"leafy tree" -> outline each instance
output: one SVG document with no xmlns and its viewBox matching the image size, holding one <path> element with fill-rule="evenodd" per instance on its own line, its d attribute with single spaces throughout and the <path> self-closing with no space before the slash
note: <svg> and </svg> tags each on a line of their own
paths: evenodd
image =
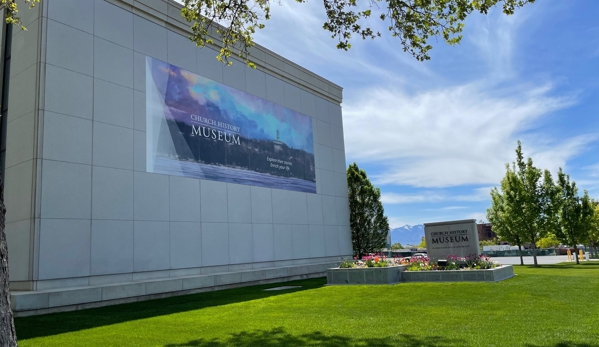
<svg viewBox="0 0 599 347">
<path fill-rule="evenodd" d="M 399 250 L 405 248 L 400 244 L 402 243 L 394 243 L 393 245 L 392 243 L 391 249 L 394 250 Z"/>
<path fill-rule="evenodd" d="M 524 265 L 522 253 L 522 240 L 519 234 L 513 228 L 515 227 L 512 219 L 506 210 L 504 199 L 504 192 L 508 191 L 509 189 L 506 178 L 501 181 L 502 193 L 497 188 L 493 188 L 491 192 L 492 203 L 491 207 L 487 210 L 487 220 L 493 224 L 493 230 L 498 236 L 499 240 L 506 241 L 518 246 L 520 260 L 522 265 Z"/>
<path fill-rule="evenodd" d="M 492 221 L 495 232 L 497 233 L 496 223 L 508 223 L 503 226 L 497 226 L 504 232 L 517 234 L 520 241 L 531 242 L 535 267 L 538 266 L 536 248 L 536 241 L 544 236 L 553 214 L 552 209 L 551 196 L 555 190 L 551 175 L 548 170 L 542 171 L 534 166 L 531 157 L 525 162 L 520 141 L 519 140 L 516 152 L 517 157 L 514 163 L 506 165 L 506 175 L 501 183 L 502 194 L 495 188 L 491 193 L 493 200 L 493 204 L 500 202 L 503 215 L 500 219 L 494 215 L 495 211 L 492 206 L 490 216 L 488 210 L 488 219 Z M 502 199 L 496 199 L 499 195 Z M 496 221 L 491 220 L 496 217 Z"/>
<path fill-rule="evenodd" d="M 421 61 L 430 59 L 428 53 L 432 46 L 428 43 L 429 37 L 442 37 L 448 44 L 453 45 L 460 43 L 465 20 L 468 15 L 474 12 L 485 14 L 493 7 L 502 1 L 504 14 L 511 15 L 517 9 L 535 0 L 372 0 L 360 2 L 356 0 L 323 0 L 325 12 L 327 16 L 323 29 L 329 32 L 332 38 L 338 40 L 337 49 L 348 50 L 351 46 L 351 40 L 353 35 L 363 39 L 380 37 L 381 33 L 371 29 L 377 19 L 386 24 L 390 35 L 399 39 L 403 50 Z M 222 49 L 218 58 L 228 58 L 232 53 L 231 48 L 237 45 L 238 56 L 248 59 L 249 49 L 254 44 L 252 37 L 256 30 L 264 28 L 264 22 L 270 18 L 271 0 L 240 0 L 235 2 L 204 0 L 184 0 L 183 16 L 192 23 L 193 39 L 200 47 L 211 42 L 209 30 L 214 29 L 221 42 Z M 213 25 L 217 23 L 227 23 L 225 27 Z M 295 0 L 300 3 L 304 3 L 308 0 Z"/>
<path fill-rule="evenodd" d="M 473 13 L 487 14 L 491 8 L 501 3 L 503 12 L 507 15 L 511 15 L 518 9 L 536 0 L 363 0 L 323 0 L 324 8 L 327 17 L 322 28 L 329 32 L 332 38 L 337 40 L 337 48 L 347 50 L 351 47 L 351 39 L 355 36 L 363 39 L 380 37 L 381 33 L 371 28 L 381 23 L 388 29 L 391 36 L 399 39 L 402 49 L 421 61 L 430 59 L 429 52 L 432 48 L 428 39 L 441 37 L 448 44 L 455 45 L 460 43 L 466 17 Z M 230 64 L 230 55 L 237 54 L 252 67 L 254 65 L 249 60 L 250 49 L 254 44 L 253 37 L 256 31 L 265 28 L 265 23 L 271 16 L 271 5 L 275 2 L 270 0 L 238 0 L 234 1 L 216 0 L 183 0 L 182 16 L 189 22 L 193 33 L 191 39 L 199 46 L 214 43 L 213 38 L 219 40 L 220 52 L 217 58 Z M 8 9 L 7 22 L 20 24 L 16 0 L 0 0 Z M 34 5 L 41 0 L 22 0 L 29 5 Z M 295 0 L 299 3 L 304 3 L 308 0 Z"/>
<path fill-rule="evenodd" d="M 10 24 L 21 25 L 21 20 L 19 14 L 19 8 L 17 2 L 19 0 L 0 0 L 0 7 L 6 8 L 6 23 Z M 21 0 L 22 3 L 30 8 L 34 8 L 36 4 L 40 2 L 40 0 Z M 23 30 L 25 28 L 22 26 Z"/>
<path fill-rule="evenodd" d="M 592 222 L 589 232 L 588 239 L 589 237 L 589 244 L 595 252 L 595 256 L 599 258 L 599 204 L 595 203 L 595 205 Z"/>
<path fill-rule="evenodd" d="M 578 189 L 575 182 L 570 180 L 569 175 L 565 174 L 560 167 L 558 174 L 557 193 L 552 199 L 555 210 L 557 211 L 555 223 L 553 223 L 555 234 L 559 240 L 568 245 L 574 247 L 577 265 L 579 263 L 578 248 L 578 244 L 586 242 L 589 236 L 589 231 L 592 230 L 593 225 L 594 209 L 593 204 L 586 190 L 581 198 L 578 194 Z"/>
<path fill-rule="evenodd" d="M 553 247 L 554 248 L 559 246 L 561 242 L 557 239 L 556 235 L 552 233 L 548 233 L 546 236 L 538 240 L 536 246 L 539 248 L 549 248 Z"/>
<path fill-rule="evenodd" d="M 428 247 L 426 245 L 426 241 L 425 237 L 422 237 L 421 242 L 418 246 L 418 248 L 424 248 Z"/>
<path fill-rule="evenodd" d="M 377 252 L 385 246 L 389 230 L 388 218 L 384 214 L 384 209 L 380 197 L 380 192 L 379 188 L 374 187 L 367 177 L 366 172 L 360 169 L 356 163 L 352 163 L 347 170 L 348 191 L 350 212 L 350 224 L 352 235 L 352 240 L 354 255 L 361 259 L 366 253 Z"/>
</svg>

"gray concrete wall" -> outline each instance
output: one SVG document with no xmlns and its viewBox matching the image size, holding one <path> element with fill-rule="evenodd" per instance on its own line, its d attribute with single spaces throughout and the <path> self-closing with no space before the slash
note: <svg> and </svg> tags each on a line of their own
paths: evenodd
<svg viewBox="0 0 599 347">
<path fill-rule="evenodd" d="M 238 61 L 230 68 L 216 62 L 217 52 L 211 48 L 198 48 L 185 37 L 188 24 L 182 21 L 177 3 L 164 1 L 44 0 L 38 11 L 41 15 L 28 25 L 28 36 L 38 24 L 37 40 L 27 40 L 22 54 L 28 57 L 20 63 L 22 71 L 12 80 L 9 122 L 6 196 L 11 274 L 11 280 L 35 290 L 226 272 L 329 261 L 352 253 L 347 194 L 341 107 L 341 88 L 261 47 L 252 50 L 259 69 L 251 70 Z M 145 55 L 153 57 L 308 115 L 313 118 L 317 183 L 317 194 L 311 194 L 148 173 L 145 167 Z M 33 50 L 39 52 L 36 59 L 30 57 Z"/>
<path fill-rule="evenodd" d="M 27 282 L 33 280 L 33 270 L 35 262 L 36 232 L 35 203 L 38 163 L 37 149 L 40 144 L 38 135 L 41 114 L 39 81 L 42 75 L 41 52 L 42 30 L 41 9 L 37 7 L 31 10 L 24 10 L 20 13 L 23 24 L 29 29 L 24 31 L 17 27 L 12 28 L 12 48 L 10 72 L 7 123 L 5 178 L 6 230 L 10 261 L 10 278 L 15 289 L 23 285 L 27 288 L 31 286 Z"/>
</svg>

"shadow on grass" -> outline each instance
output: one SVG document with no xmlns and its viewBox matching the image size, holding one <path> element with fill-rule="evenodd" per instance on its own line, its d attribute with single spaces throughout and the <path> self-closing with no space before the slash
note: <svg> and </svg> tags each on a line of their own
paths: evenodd
<svg viewBox="0 0 599 347">
<path fill-rule="evenodd" d="M 555 344 L 542 345 L 538 345 L 526 344 L 525 347 L 599 347 L 599 343 L 592 344 L 586 343 L 578 343 L 567 341 L 563 341 Z"/>
<path fill-rule="evenodd" d="M 579 265 L 574 262 L 563 263 L 553 264 L 541 264 L 536 267 L 533 265 L 518 265 L 518 267 L 534 268 L 538 269 L 542 268 L 549 269 L 561 269 L 592 270 L 599 270 L 599 261 L 593 262 L 581 262 Z"/>
<path fill-rule="evenodd" d="M 452 340 L 437 336 L 420 338 L 412 335 L 401 335 L 391 338 L 361 338 L 357 339 L 338 335 L 326 335 L 320 332 L 314 332 L 306 334 L 297 335 L 293 335 L 287 332 L 281 327 L 268 330 L 260 330 L 236 333 L 224 338 L 208 340 L 204 339 L 199 339 L 180 344 L 168 344 L 164 347 L 215 347 L 234 346 L 238 347 L 245 346 L 276 347 L 322 346 L 327 347 L 338 346 L 359 347 L 357 346 L 380 347 L 393 347 L 397 346 L 414 347 L 431 347 L 464 346 L 466 345 L 465 341 L 456 339 Z"/>
<path fill-rule="evenodd" d="M 319 288 L 326 284 L 326 278 L 312 279 L 245 287 L 186 295 L 111 306 L 77 311 L 19 318 L 14 319 L 19 340 L 23 340 L 72 332 L 131 321 L 201 309 L 209 307 L 226 305 L 248 301 Z M 301 286 L 301 288 L 279 291 L 264 291 L 264 289 L 278 287 L 285 285 Z"/>
</svg>

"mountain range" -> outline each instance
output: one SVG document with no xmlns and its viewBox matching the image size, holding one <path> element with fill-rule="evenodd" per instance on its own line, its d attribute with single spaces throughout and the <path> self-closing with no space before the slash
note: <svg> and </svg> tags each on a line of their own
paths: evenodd
<svg viewBox="0 0 599 347">
<path fill-rule="evenodd" d="M 421 224 L 412 226 L 406 225 L 396 228 L 390 230 L 392 244 L 398 242 L 405 246 L 406 245 L 417 245 L 421 243 L 421 240 L 424 235 L 424 226 Z"/>
</svg>

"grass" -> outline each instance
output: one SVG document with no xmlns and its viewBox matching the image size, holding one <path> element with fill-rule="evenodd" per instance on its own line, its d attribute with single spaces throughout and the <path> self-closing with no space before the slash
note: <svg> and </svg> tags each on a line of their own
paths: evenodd
<svg viewBox="0 0 599 347">
<path fill-rule="evenodd" d="M 489 346 L 599 347 L 599 263 L 547 265 L 538 268 L 515 266 L 517 277 L 498 283 L 413 283 L 390 286 L 325 286 L 326 280 L 320 279 L 289 282 L 288 285 L 302 285 L 301 289 L 279 292 L 262 290 L 276 285 L 257 286 L 66 313 L 15 319 L 20 346 L 199 346 L 206 347 L 235 346 L 405 346 L 414 347 Z"/>
</svg>

